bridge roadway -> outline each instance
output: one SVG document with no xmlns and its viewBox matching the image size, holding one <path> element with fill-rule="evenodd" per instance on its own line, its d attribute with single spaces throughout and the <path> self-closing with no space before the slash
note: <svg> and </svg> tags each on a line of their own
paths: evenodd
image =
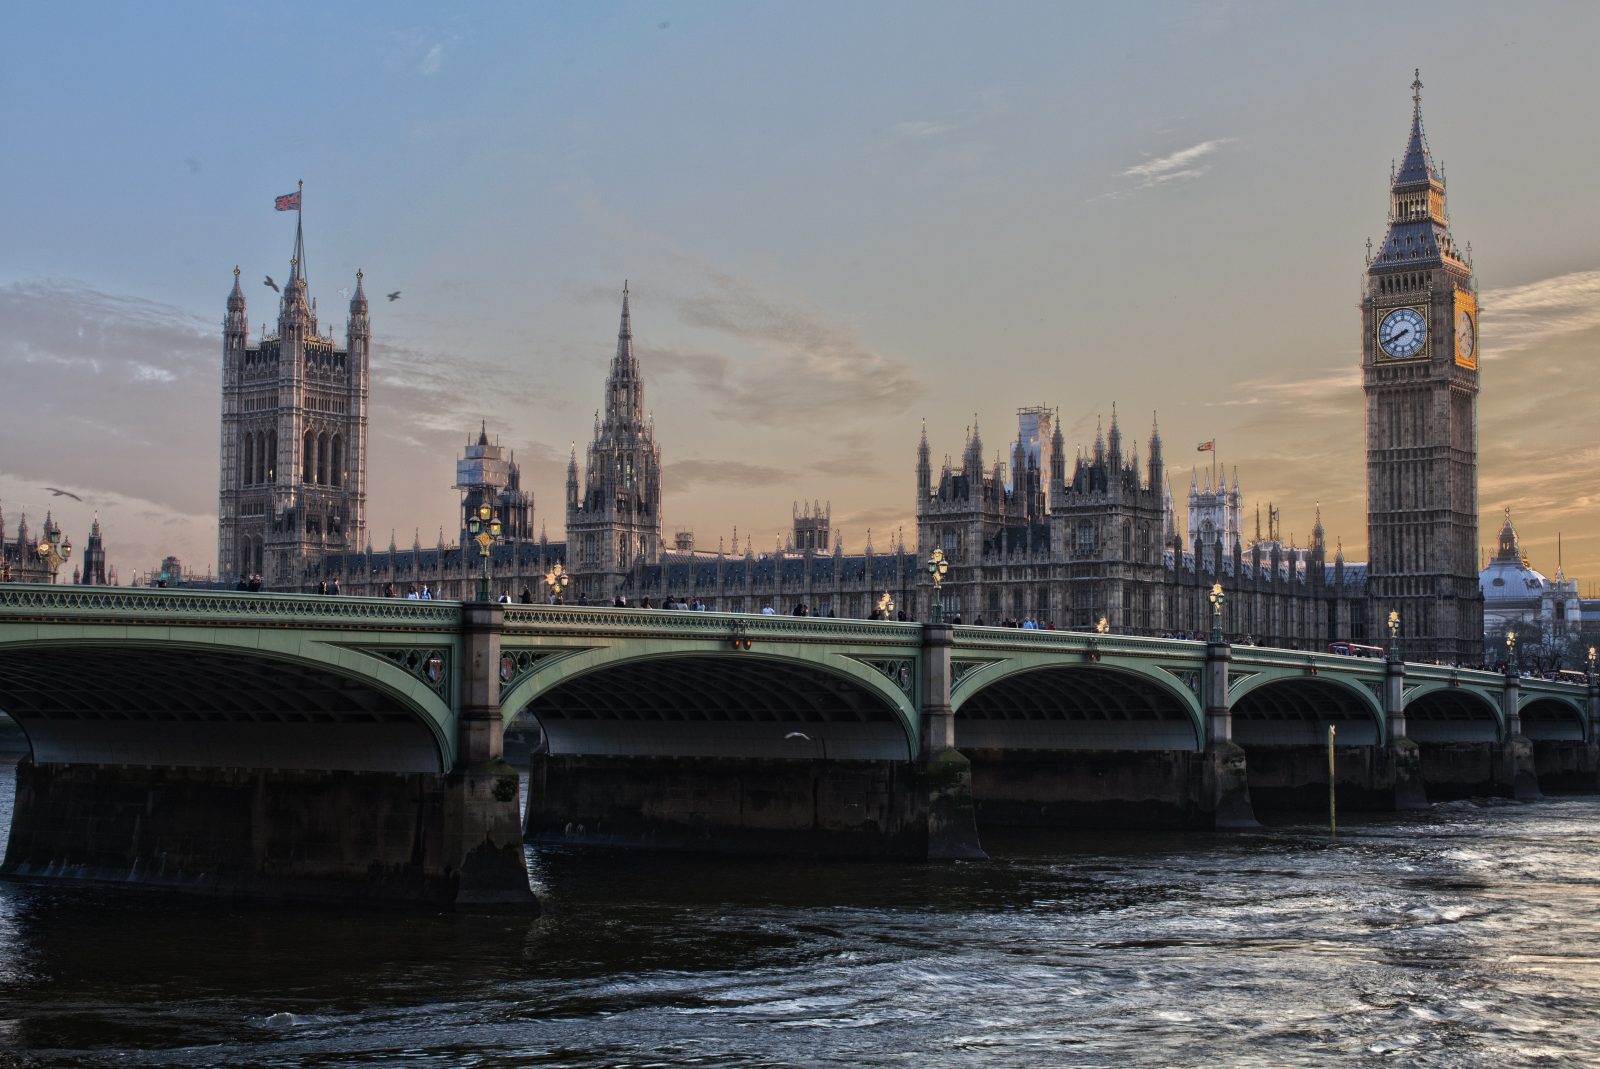
<svg viewBox="0 0 1600 1069">
<path fill-rule="evenodd" d="M 474 907 L 531 907 L 522 839 L 916 857 L 981 857 L 980 825 L 1212 827 L 1253 824 L 1258 807 L 1322 807 L 1328 789 L 1327 727 L 1335 727 L 1335 776 L 1342 807 L 1395 810 L 1455 796 L 1597 789 L 1600 689 L 1483 672 L 1216 643 L 1069 632 L 713 613 L 9 584 L 0 585 L 0 705 L 28 738 L 2 875 L 30 879 L 76 879 L 224 894 L 408 901 Z M 518 814 L 517 771 L 504 762 L 503 733 L 511 724 L 533 735 L 526 812 Z"/>
</svg>

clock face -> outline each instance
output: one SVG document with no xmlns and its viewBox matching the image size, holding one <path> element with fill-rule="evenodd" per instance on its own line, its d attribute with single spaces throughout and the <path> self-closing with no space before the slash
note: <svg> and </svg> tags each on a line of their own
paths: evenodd
<svg viewBox="0 0 1600 1069">
<path fill-rule="evenodd" d="M 1383 351 L 1390 357 L 1399 359 L 1413 356 L 1420 352 L 1426 336 L 1426 327 L 1423 317 L 1413 308 L 1399 308 L 1391 311 L 1383 318 L 1378 330 L 1378 339 Z"/>
<path fill-rule="evenodd" d="M 1476 345 L 1475 328 L 1471 315 L 1466 309 L 1459 311 L 1456 318 L 1455 329 L 1456 352 L 1459 360 L 1466 361 L 1473 357 Z"/>
</svg>

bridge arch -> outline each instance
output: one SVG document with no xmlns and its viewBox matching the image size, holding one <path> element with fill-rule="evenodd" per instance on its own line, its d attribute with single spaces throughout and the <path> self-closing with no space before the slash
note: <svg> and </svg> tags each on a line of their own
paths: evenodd
<svg viewBox="0 0 1600 1069">
<path fill-rule="evenodd" d="M 1578 701 L 1552 695 L 1525 695 L 1521 701 L 1520 715 L 1523 734 L 1536 741 L 1585 741 L 1588 735 L 1587 720 L 1582 704 Z"/>
<path fill-rule="evenodd" d="M 1406 736 L 1419 743 L 1496 742 L 1503 740 L 1506 732 L 1504 715 L 1499 702 L 1474 687 L 1453 686 L 1446 682 L 1432 682 L 1407 691 L 1405 696 Z"/>
<path fill-rule="evenodd" d="M 1019 658 L 979 670 L 953 697 L 957 749 L 1162 750 L 1198 750 L 1204 747 L 1203 719 L 1196 695 L 1157 672 L 1092 662 L 1066 664 Z"/>
<path fill-rule="evenodd" d="M 502 717 L 508 723 L 524 711 L 538 721 L 551 754 L 858 760 L 909 760 L 918 752 L 920 714 L 915 698 L 917 662 L 909 657 L 896 659 L 894 679 L 877 668 L 843 654 L 805 655 L 767 648 L 757 651 L 709 650 L 702 643 L 695 648 L 642 654 L 623 645 L 558 654 L 509 687 L 501 696 Z"/>
<path fill-rule="evenodd" d="M 38 629 L 46 633 L 0 644 L 0 708 L 22 727 L 36 761 L 54 763 L 413 772 L 444 772 L 454 761 L 454 719 L 449 703 L 421 680 L 380 656 L 300 636 L 225 629 L 202 631 L 206 638 L 186 638 L 179 629 L 157 628 L 151 634 L 101 638 L 48 634 L 49 628 Z"/>
<path fill-rule="evenodd" d="M 1241 745 L 1295 746 L 1327 744 L 1326 726 L 1336 726 L 1335 743 L 1341 746 L 1366 746 L 1376 744 L 1385 738 L 1385 717 L 1376 696 L 1357 681 L 1334 674 L 1313 674 L 1300 669 L 1291 672 L 1261 671 L 1242 679 L 1229 690 L 1233 740 Z"/>
</svg>

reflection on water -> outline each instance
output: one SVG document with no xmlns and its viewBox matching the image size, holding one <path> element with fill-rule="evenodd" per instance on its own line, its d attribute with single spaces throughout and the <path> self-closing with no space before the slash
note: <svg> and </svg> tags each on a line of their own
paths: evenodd
<svg viewBox="0 0 1600 1069">
<path fill-rule="evenodd" d="M 1480 807 L 1465 802 L 1343 828 L 1337 845 L 1309 824 L 1240 835 L 987 836 L 992 863 L 937 865 L 795 862 L 539 848 L 528 856 L 547 913 L 538 919 L 251 905 L 0 884 L 0 1065 L 348 1066 L 405 1063 L 421 1066 L 955 1066 L 1298 1065 L 1513 1066 L 1591 1064 L 1600 1030 L 1600 904 L 1594 867 L 1600 799 Z M 14 774 L 0 771 L 0 827 L 8 822 Z"/>
</svg>

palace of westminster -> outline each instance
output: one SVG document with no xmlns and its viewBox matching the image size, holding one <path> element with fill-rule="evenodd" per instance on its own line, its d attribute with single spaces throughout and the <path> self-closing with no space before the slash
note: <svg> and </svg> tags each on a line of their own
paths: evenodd
<svg viewBox="0 0 1600 1069">
<path fill-rule="evenodd" d="M 456 545 L 371 548 L 366 519 L 371 324 L 359 272 L 341 344 L 322 330 L 307 291 L 301 231 L 280 301 L 277 331 L 251 344 L 237 270 L 223 325 L 219 577 L 260 576 L 264 589 L 311 591 L 337 577 L 342 594 L 472 597 L 481 561 L 466 522 L 486 502 L 502 520 L 502 541 L 489 552 L 493 589 L 517 599 L 550 600 L 546 576 L 559 565 L 570 578 L 563 600 L 589 605 L 687 603 L 713 610 L 867 616 L 887 597 L 911 619 L 928 619 L 933 593 L 925 561 L 939 547 L 952 564 L 941 593 L 946 616 L 970 623 L 1020 622 L 1141 634 L 1205 633 L 1213 583 L 1225 590 L 1225 629 L 1235 639 L 1296 648 L 1323 648 L 1331 640 L 1384 643 L 1388 612 L 1399 610 L 1407 659 L 1475 663 L 1484 657 L 1486 594 L 1492 611 L 1498 591 L 1479 586 L 1477 477 L 1478 307 L 1471 261 L 1450 234 L 1444 181 L 1423 133 L 1419 78 L 1406 150 L 1393 175 L 1387 233 L 1366 267 L 1360 331 L 1367 411 L 1368 563 L 1347 563 L 1315 517 L 1308 546 L 1285 545 L 1273 512 L 1247 536 L 1238 473 L 1193 480 L 1180 530 L 1158 427 L 1139 445 L 1114 415 L 1092 444 L 1069 455 L 1059 420 L 1048 407 L 1023 408 L 1007 464 L 986 464 L 976 419 L 957 461 L 934 465 L 925 426 L 915 456 L 915 542 L 845 554 L 824 506 L 796 507 L 787 545 L 699 549 L 688 531 L 663 540 L 660 448 L 646 411 L 625 286 L 616 348 L 584 462 L 574 449 L 565 480 L 565 542 L 535 534 L 533 497 L 510 454 L 481 431 L 456 465 L 464 523 Z M 1528 583 L 1508 515 L 1494 573 Z M 1600 601 L 1583 602 L 1573 582 L 1560 607 L 1563 627 L 1600 618 Z M 32 552 L 25 538 L 4 546 L 7 561 L 25 573 Z"/>
</svg>

